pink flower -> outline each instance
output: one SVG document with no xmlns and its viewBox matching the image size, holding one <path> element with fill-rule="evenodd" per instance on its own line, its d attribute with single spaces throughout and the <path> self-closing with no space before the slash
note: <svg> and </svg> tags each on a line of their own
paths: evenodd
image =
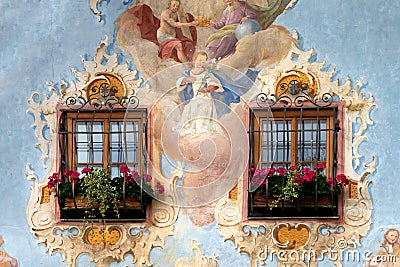
<svg viewBox="0 0 400 267">
<path fill-rule="evenodd" d="M 80 175 L 80 173 L 78 172 L 72 172 L 70 175 L 70 177 L 74 179 L 78 179 Z"/>
<path fill-rule="evenodd" d="M 130 171 L 129 167 L 128 167 L 124 165 L 120 166 L 120 172 L 122 173 L 126 173 L 130 172 Z"/>
<path fill-rule="evenodd" d="M 159 182 L 156 183 L 156 188 L 159 194 L 160 193 L 161 194 L 165 192 L 165 189 L 163 185 Z"/>
<path fill-rule="evenodd" d="M 318 166 L 314 166 L 314 170 L 315 169 L 318 171 L 320 171 L 326 168 L 326 165 L 324 163 L 320 163 L 318 164 L 316 165 Z"/>
<path fill-rule="evenodd" d="M 152 180 L 152 176 L 148 174 L 144 174 L 143 177 L 144 180 L 146 180 L 146 182 L 150 183 Z"/>
<path fill-rule="evenodd" d="M 334 184 L 333 185 L 335 188 L 337 184 L 336 180 L 335 180 L 332 178 L 326 178 L 326 182 L 330 184 Z"/>
<path fill-rule="evenodd" d="M 275 174 L 276 170 L 275 168 L 270 168 L 269 167 L 267 176 L 270 177 L 271 177 Z"/>
<path fill-rule="evenodd" d="M 134 178 L 131 173 L 125 173 L 124 176 L 125 180 L 127 183 L 131 183 L 135 182 Z"/>
<path fill-rule="evenodd" d="M 342 174 L 338 174 L 340 175 L 337 175 L 337 178 L 338 182 L 344 185 L 346 185 L 350 182 L 349 181 L 346 175 Z"/>
<path fill-rule="evenodd" d="M 287 172 L 288 171 L 284 168 L 279 168 L 275 171 L 280 175 L 278 176 L 285 176 Z"/>
<path fill-rule="evenodd" d="M 300 185 L 305 181 L 303 177 L 302 177 L 300 173 L 295 173 L 297 174 L 294 174 L 293 182 L 298 184 Z"/>
<path fill-rule="evenodd" d="M 84 174 L 90 173 L 93 171 L 89 168 L 86 167 L 82 169 L 81 173 Z"/>
<path fill-rule="evenodd" d="M 71 170 L 67 170 L 64 172 L 64 176 L 69 176 L 74 172 Z"/>
<path fill-rule="evenodd" d="M 293 165 L 294 166 L 290 166 L 289 170 L 297 170 L 297 167 Z"/>
<path fill-rule="evenodd" d="M 310 182 L 314 179 L 316 178 L 316 172 L 312 171 L 308 168 L 304 168 L 303 171 L 304 173 L 302 177 L 305 181 Z"/>
</svg>

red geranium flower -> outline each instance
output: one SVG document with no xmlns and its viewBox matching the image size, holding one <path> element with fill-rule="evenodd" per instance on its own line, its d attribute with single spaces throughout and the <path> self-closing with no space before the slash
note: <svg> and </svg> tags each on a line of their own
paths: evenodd
<svg viewBox="0 0 400 267">
<path fill-rule="evenodd" d="M 128 167 L 124 165 L 120 166 L 120 172 L 122 173 L 126 173 L 130 172 L 130 171 L 129 167 Z"/>
<path fill-rule="evenodd" d="M 69 176 L 74 172 L 71 170 L 67 170 L 64 172 L 64 176 Z"/>
<path fill-rule="evenodd" d="M 289 170 L 297 170 L 297 167 L 293 165 L 294 166 L 290 166 Z"/>
<path fill-rule="evenodd" d="M 78 172 L 72 172 L 70 176 L 72 177 L 70 178 L 77 179 L 78 179 L 80 175 L 80 173 Z"/>
<path fill-rule="evenodd" d="M 90 173 L 93 171 L 89 168 L 86 167 L 82 169 L 81 173 L 83 174 L 86 173 L 84 174 Z"/>
<path fill-rule="evenodd" d="M 280 176 L 285 176 L 287 172 L 288 171 L 284 168 L 281 167 L 276 170 L 276 171 L 279 175 Z"/>
<path fill-rule="evenodd" d="M 335 188 L 337 184 L 337 181 L 335 179 L 331 178 L 326 178 L 326 182 L 330 184 L 334 184 L 333 185 Z"/>
<path fill-rule="evenodd" d="M 322 170 L 326 168 L 326 165 L 324 163 L 320 163 L 318 164 L 316 165 L 318 166 L 314 166 L 314 170 L 315 169 L 319 171 Z"/>
<path fill-rule="evenodd" d="M 337 178 L 338 182 L 344 185 L 346 185 L 350 182 L 349 181 L 346 175 L 342 174 L 338 174 L 340 175 L 337 175 Z"/>
<path fill-rule="evenodd" d="M 135 182 L 135 181 L 131 173 L 125 173 L 124 177 L 126 182 L 128 183 L 132 183 Z"/>
<path fill-rule="evenodd" d="M 163 185 L 159 182 L 156 183 L 156 188 L 159 194 L 160 193 L 161 194 L 165 192 L 165 189 Z"/>
</svg>

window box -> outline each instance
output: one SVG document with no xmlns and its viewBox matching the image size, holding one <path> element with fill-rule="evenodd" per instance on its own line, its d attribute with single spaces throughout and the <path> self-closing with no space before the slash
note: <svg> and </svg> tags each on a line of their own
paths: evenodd
<svg viewBox="0 0 400 267">
<path fill-rule="evenodd" d="M 146 219 L 145 214 L 146 207 L 151 201 L 155 193 L 151 185 L 151 176 L 146 174 L 141 176 L 135 171 L 131 171 L 127 166 L 121 166 L 121 176 L 110 179 L 110 171 L 105 169 L 94 169 L 84 168 L 81 173 L 73 171 L 66 171 L 63 178 L 59 180 L 57 172 L 49 177 L 48 187 L 57 187 L 57 193 L 59 204 L 61 217 L 61 221 L 80 221 L 89 219 L 97 221 L 122 220 L 140 221 Z M 157 193 L 163 193 L 164 189 L 158 182 L 156 186 Z"/>
</svg>

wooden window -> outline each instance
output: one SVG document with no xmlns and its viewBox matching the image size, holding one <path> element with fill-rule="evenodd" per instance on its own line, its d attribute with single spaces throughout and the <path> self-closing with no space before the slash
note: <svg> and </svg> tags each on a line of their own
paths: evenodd
<svg viewBox="0 0 400 267">
<path fill-rule="evenodd" d="M 125 110 L 127 109 L 99 110 L 67 110 L 61 110 L 58 135 L 59 141 L 60 162 L 59 167 L 61 176 L 66 170 L 79 171 L 85 168 L 102 168 L 110 170 L 110 179 L 121 176 L 120 167 L 124 165 L 128 167 L 132 170 L 137 170 L 140 175 L 147 173 L 146 166 L 146 160 L 147 156 L 146 151 L 146 132 L 147 110 L 143 109 Z M 140 196 L 141 203 L 135 204 L 136 208 L 127 210 L 125 200 L 125 191 L 123 191 L 123 198 L 125 209 L 121 209 L 120 214 L 120 221 L 142 221 L 146 219 L 145 206 Z M 66 208 L 61 210 L 61 220 L 68 221 L 82 220 L 83 211 L 70 211 Z M 144 192 L 139 195 L 145 195 Z M 126 190 L 124 185 L 123 190 Z"/>
<path fill-rule="evenodd" d="M 292 166 L 313 170 L 318 166 L 326 166 L 320 174 L 326 177 L 335 177 L 337 164 L 337 139 L 339 128 L 337 116 L 338 112 L 337 107 L 319 107 L 283 108 L 275 107 L 271 109 L 251 108 L 250 129 L 250 143 L 251 149 L 249 166 L 256 169 L 282 168 L 287 170 Z M 301 203 L 303 199 L 296 199 L 292 202 L 282 201 L 272 203 L 273 196 L 268 194 L 268 188 L 272 182 L 267 179 L 264 199 L 260 200 L 256 191 L 249 190 L 248 217 L 258 219 L 295 218 L 301 217 L 308 218 L 338 218 L 338 194 L 330 195 L 329 205 L 322 204 L 322 195 L 318 193 L 318 184 L 317 184 L 308 204 Z M 286 178 L 282 177 L 280 183 L 284 184 Z"/>
</svg>

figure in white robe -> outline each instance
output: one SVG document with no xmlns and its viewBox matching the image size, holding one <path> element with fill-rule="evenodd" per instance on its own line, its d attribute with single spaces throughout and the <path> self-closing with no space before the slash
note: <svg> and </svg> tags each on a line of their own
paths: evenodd
<svg viewBox="0 0 400 267">
<path fill-rule="evenodd" d="M 186 72 L 183 77 L 179 78 L 177 81 L 177 88 L 178 92 L 189 91 L 194 94 L 185 106 L 182 113 L 181 118 L 176 128 L 180 136 L 205 134 L 214 135 L 223 135 L 223 131 L 217 120 L 217 114 L 211 92 L 223 92 L 224 90 L 220 82 L 204 65 L 207 59 L 207 54 L 203 52 L 198 52 L 194 58 L 194 67 Z"/>
</svg>

